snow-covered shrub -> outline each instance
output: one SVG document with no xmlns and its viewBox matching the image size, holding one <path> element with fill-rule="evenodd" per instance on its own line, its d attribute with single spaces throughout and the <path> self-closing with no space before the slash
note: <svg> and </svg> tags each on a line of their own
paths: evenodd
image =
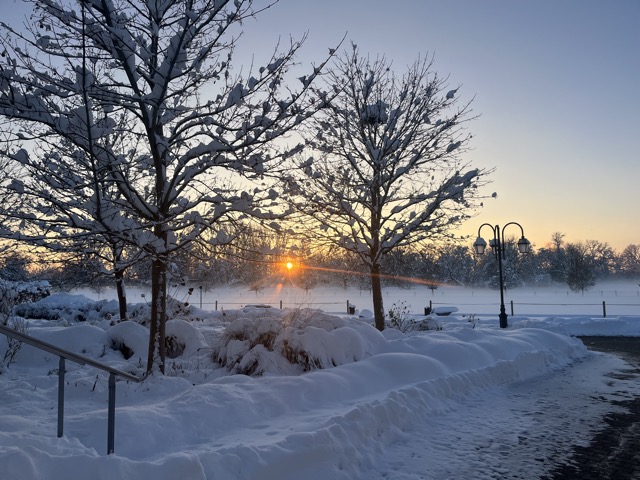
<svg viewBox="0 0 640 480">
<path fill-rule="evenodd" d="M 11 309 L 17 305 L 29 302 L 35 302 L 50 295 L 50 286 L 48 282 L 44 281 L 18 282 L 8 281 L 0 278 L 0 314 L 7 315 L 11 313 Z"/>
<path fill-rule="evenodd" d="M 23 302 L 48 295 L 48 282 L 13 282 L 0 279 L 0 325 L 7 326 L 21 333 L 28 334 L 28 325 L 22 318 L 14 315 L 16 306 Z M 0 362 L 0 371 L 4 370 L 8 366 L 15 361 L 18 354 L 22 347 L 22 342 L 10 336 L 6 336 L 6 349 Z"/>
<path fill-rule="evenodd" d="M 418 319 L 411 317 L 410 308 L 405 301 L 401 301 L 399 304 L 394 303 L 388 312 L 387 319 L 387 323 L 389 327 L 397 329 L 404 333 L 415 331 L 442 330 L 442 326 L 434 319 L 428 316 L 423 318 Z"/>
<path fill-rule="evenodd" d="M 110 347 L 112 350 L 119 351 L 122 355 L 124 359 L 128 359 L 132 357 L 135 352 L 125 343 L 124 339 L 118 339 L 112 338 Z"/>
<path fill-rule="evenodd" d="M 189 302 L 177 300 L 170 295 L 167 296 L 167 314 L 169 319 L 180 317 L 192 317 L 193 313 L 193 309 Z M 130 305 L 128 308 L 128 319 L 135 321 L 143 325 L 148 326 L 151 318 L 151 305 L 148 303 L 140 303 L 142 304 Z"/>
<path fill-rule="evenodd" d="M 150 321 L 151 315 L 151 308 L 149 304 L 143 303 L 139 303 L 141 304 L 128 305 L 128 309 L 127 314 L 128 320 L 134 321 L 142 325 L 148 326 Z"/>
<path fill-rule="evenodd" d="M 6 336 L 6 342 L 7 346 L 2 359 L 0 362 L 0 372 L 1 372 L 14 362 L 15 362 L 18 354 L 24 343 L 10 336 Z M 25 334 L 29 333 L 27 322 L 19 317 L 13 317 L 9 323 L 9 319 L 4 320 L 0 319 L 0 324 L 11 327 L 18 332 Z"/>
<path fill-rule="evenodd" d="M 32 319 L 55 320 L 63 320 L 69 323 L 83 322 L 88 321 L 92 323 L 105 319 L 109 319 L 118 312 L 117 302 L 114 300 L 109 301 L 105 300 L 93 301 L 82 295 L 55 294 L 34 302 L 18 305 L 15 309 L 16 315 L 26 318 Z"/>
<path fill-rule="evenodd" d="M 192 310 L 189 302 L 185 300 L 183 301 L 177 299 L 169 295 L 167 300 L 168 310 L 168 314 L 173 318 L 180 316 L 190 315 Z"/>
<path fill-rule="evenodd" d="M 390 327 L 401 331 L 406 332 L 413 329 L 412 327 L 411 320 L 408 316 L 410 312 L 410 308 L 404 300 L 399 303 L 394 303 L 388 312 L 387 318 L 387 322 Z"/>
<path fill-rule="evenodd" d="M 186 345 L 182 342 L 175 336 L 165 336 L 165 349 L 167 358 L 174 359 L 182 355 L 185 349 Z"/>
<path fill-rule="evenodd" d="M 413 331 L 443 330 L 442 324 L 432 317 L 428 316 L 423 318 L 413 320 Z"/>
<path fill-rule="evenodd" d="M 107 334 L 110 341 L 110 345 L 113 350 L 120 351 L 126 360 L 134 356 L 134 360 L 139 359 L 146 359 L 148 354 L 148 340 L 149 332 L 147 328 L 133 321 L 123 321 L 112 326 L 107 330 Z"/>
<path fill-rule="evenodd" d="M 111 349 L 121 352 L 125 359 L 133 358 L 133 360 L 146 359 L 148 352 L 148 341 L 149 333 L 148 328 L 134 321 L 125 321 L 111 326 L 107 331 Z M 174 319 L 166 321 L 166 334 L 165 338 L 166 356 L 172 359 L 181 356 L 193 356 L 201 349 L 208 346 L 201 332 L 188 321 L 179 319 Z"/>
<path fill-rule="evenodd" d="M 384 341 L 380 333 L 376 329 L 364 322 L 354 319 L 345 319 L 313 309 L 255 309 L 247 311 L 228 325 L 213 353 L 214 361 L 236 373 L 251 375 L 261 375 L 265 373 L 295 374 L 312 370 L 327 368 L 356 361 L 370 355 Z"/>
<path fill-rule="evenodd" d="M 5 281 L 0 284 L 0 323 L 6 325 L 7 320 L 10 316 L 16 303 L 17 298 L 17 294 L 14 289 L 7 286 Z"/>
</svg>

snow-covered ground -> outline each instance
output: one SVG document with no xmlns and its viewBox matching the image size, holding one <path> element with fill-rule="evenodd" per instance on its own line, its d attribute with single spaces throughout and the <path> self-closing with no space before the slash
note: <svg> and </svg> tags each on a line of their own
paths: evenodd
<svg viewBox="0 0 640 480">
<path fill-rule="evenodd" d="M 386 289 L 386 308 L 404 301 L 418 315 L 431 298 L 434 304 L 458 306 L 459 313 L 433 319 L 442 329 L 406 334 L 390 329 L 380 334 L 367 319 L 368 292 L 329 289 L 306 293 L 285 286 L 279 290 L 255 292 L 228 289 L 203 293 L 203 308 L 218 304 L 218 309 L 199 309 L 199 290 L 188 299 L 192 306 L 166 327 L 186 346 L 183 354 L 170 361 L 167 376 L 151 378 L 140 384 L 118 381 L 115 454 L 107 456 L 107 377 L 101 371 L 67 362 L 64 437 L 56 438 L 58 360 L 51 355 L 24 345 L 15 362 L 0 375 L 0 477 L 14 480 L 133 479 L 173 480 L 178 479 L 380 479 L 537 478 L 570 456 L 571 445 L 586 444 L 606 413 L 616 408 L 606 400 L 640 394 L 606 374 L 625 365 L 620 358 L 588 351 L 575 335 L 640 335 L 640 307 L 628 314 L 588 315 L 569 311 L 566 315 L 538 314 L 511 316 L 509 329 L 498 329 L 496 291 L 452 295 L 441 288 L 432 293 L 425 289 Z M 29 319 L 29 334 L 125 371 L 141 375 L 146 354 L 146 329 L 135 322 L 113 323 L 118 307 L 105 291 L 92 300 L 79 295 L 54 295 L 23 311 L 24 316 L 37 317 L 41 311 L 58 311 L 56 320 Z M 326 367 L 303 373 L 290 366 L 281 355 L 232 340 L 222 352 L 217 343 L 226 329 L 246 330 L 276 328 L 275 345 L 297 345 Z M 213 353 L 224 356 L 235 369 L 252 358 L 263 368 L 263 376 L 238 375 L 212 362 Z M 586 296 L 558 293 L 568 303 L 602 303 L 605 290 L 597 287 Z M 631 285 L 626 298 L 618 287 L 619 303 L 640 303 Z M 279 303 L 281 299 L 286 309 L 246 307 L 250 304 Z M 358 307 L 357 316 L 345 316 L 347 299 Z M 133 353 L 127 360 L 116 347 L 124 341 Z M 129 292 L 131 303 L 145 302 L 140 292 Z M 535 292 L 535 297 L 548 302 L 550 293 Z M 323 302 L 325 312 L 314 312 L 306 307 L 320 308 Z M 131 309 L 144 316 L 144 306 Z M 283 324 L 298 328 L 277 330 Z M 0 352 L 7 346 L 2 336 Z M 486 302 L 488 314 L 479 309 Z"/>
<path fill-rule="evenodd" d="M 603 282 L 583 293 L 571 292 L 566 285 L 508 289 L 505 294 L 506 313 L 511 314 L 511 301 L 516 315 L 541 316 L 559 315 L 564 316 L 586 315 L 591 316 L 602 316 L 605 301 L 607 316 L 630 315 L 640 315 L 640 286 L 636 280 Z M 332 287 L 320 287 L 308 291 L 285 284 L 254 291 L 240 287 L 220 287 L 207 290 L 194 285 L 193 293 L 189 296 L 187 287 L 173 287 L 170 293 L 177 299 L 187 301 L 206 310 L 234 309 L 250 304 L 258 303 L 269 304 L 275 307 L 305 307 L 318 308 L 330 312 L 345 313 L 347 302 L 361 309 L 372 309 L 371 292 L 367 289 Z M 477 288 L 473 289 L 447 285 L 443 285 L 432 291 L 424 286 L 416 286 L 412 288 L 384 288 L 383 293 L 386 310 L 390 309 L 394 303 L 404 302 L 414 313 L 422 313 L 430 304 L 434 306 L 456 306 L 461 314 L 498 314 L 499 290 Z M 135 303 L 150 299 L 150 289 L 128 288 L 129 301 Z M 98 293 L 88 290 L 78 291 L 94 299 L 112 299 L 116 296 L 112 289 Z"/>
</svg>

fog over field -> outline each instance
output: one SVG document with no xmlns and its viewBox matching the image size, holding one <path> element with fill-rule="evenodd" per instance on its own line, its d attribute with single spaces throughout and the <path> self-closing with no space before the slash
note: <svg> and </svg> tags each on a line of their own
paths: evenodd
<svg viewBox="0 0 640 480">
<path fill-rule="evenodd" d="M 169 294 L 180 301 L 186 301 L 205 310 L 232 309 L 255 303 L 266 304 L 278 308 L 282 303 L 283 307 L 305 307 L 318 308 L 328 312 L 347 313 L 347 301 L 358 310 L 372 310 L 370 290 L 351 287 L 327 286 L 313 288 L 308 291 L 287 283 L 255 291 L 243 286 L 229 286 L 200 289 L 198 285 L 193 285 L 193 293 L 189 295 L 187 287 L 172 287 Z M 640 311 L 640 284 L 632 279 L 626 281 L 601 282 L 582 293 L 573 292 L 565 285 L 507 289 L 505 293 L 506 314 L 511 315 L 511 304 L 513 300 L 515 315 L 585 315 L 602 316 L 604 301 L 607 316 L 624 315 L 638 315 Z M 383 289 L 385 311 L 403 302 L 411 313 L 422 314 L 425 307 L 455 306 L 461 314 L 498 315 L 500 299 L 498 289 L 474 288 L 442 285 L 433 290 L 421 285 L 404 288 L 388 287 Z M 134 303 L 143 302 L 150 297 L 148 289 L 131 286 L 128 290 L 128 301 Z M 115 299 L 115 290 L 108 289 L 97 292 L 87 289 L 77 291 L 95 299 Z"/>
</svg>

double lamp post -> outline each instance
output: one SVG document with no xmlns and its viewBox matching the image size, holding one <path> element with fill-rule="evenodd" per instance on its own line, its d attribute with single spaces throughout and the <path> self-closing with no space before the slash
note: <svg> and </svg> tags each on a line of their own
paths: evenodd
<svg viewBox="0 0 640 480">
<path fill-rule="evenodd" d="M 531 248 L 531 243 L 525 238 L 523 229 L 521 225 L 515 222 L 509 222 L 502 227 L 502 230 L 499 225 L 494 226 L 487 223 L 482 224 L 478 230 L 478 237 L 473 245 L 475 252 L 479 255 L 484 254 L 488 243 L 479 235 L 483 227 L 489 227 L 493 233 L 493 239 L 490 239 L 489 244 L 498 261 L 500 294 L 500 309 L 499 318 L 500 328 L 506 328 L 508 325 L 504 301 L 504 290 L 503 267 L 503 263 L 505 251 L 504 232 L 507 227 L 511 225 L 515 225 L 519 227 L 521 231 L 521 237 L 517 243 L 518 249 L 520 253 L 528 253 Z"/>
</svg>

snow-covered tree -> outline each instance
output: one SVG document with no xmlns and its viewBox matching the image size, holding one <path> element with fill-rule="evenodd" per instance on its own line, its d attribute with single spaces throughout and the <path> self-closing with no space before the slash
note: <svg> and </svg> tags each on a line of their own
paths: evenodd
<svg viewBox="0 0 640 480">
<path fill-rule="evenodd" d="M 264 185 L 251 186 L 249 180 L 264 177 L 270 165 L 292 152 L 267 148 L 323 105 L 326 98 L 310 89 L 323 64 L 313 67 L 295 88 L 286 86 L 285 77 L 302 42 L 292 41 L 286 49 L 277 48 L 264 65 L 233 69 L 234 51 L 244 20 L 271 6 L 268 2 L 256 8 L 254 0 L 31 0 L 35 8 L 26 28 L 1 24 L 3 33 L 0 62 L 0 117 L 9 120 L 22 148 L 7 147 L 1 152 L 26 168 L 30 178 L 13 180 L 12 189 L 24 195 L 32 193 L 21 219 L 17 209 L 13 213 L 17 223 L 11 237 L 51 240 L 52 236 L 81 238 L 92 232 L 122 241 L 144 253 L 152 261 L 152 294 L 148 372 L 164 371 L 167 304 L 167 276 L 172 253 L 189 244 L 206 229 L 231 216 L 248 216 L 272 222 L 281 212 L 274 211 L 276 192 Z"/>
<path fill-rule="evenodd" d="M 370 273 L 376 328 L 384 329 L 384 312 L 381 289 L 382 258 L 392 250 L 449 235 L 452 226 L 466 219 L 473 208 L 478 194 L 476 187 L 486 171 L 468 166 L 461 156 L 471 136 L 462 127 L 472 118 L 469 102 L 458 106 L 458 88 L 447 88 L 446 81 L 433 72 L 431 60 L 422 59 L 412 64 L 401 77 L 395 75 L 389 62 L 383 58 L 373 60 L 361 57 L 355 44 L 352 50 L 339 59 L 328 75 L 329 84 L 338 92 L 335 100 L 314 118 L 312 127 L 306 133 L 311 152 L 291 173 L 288 179 L 288 193 L 298 211 L 311 221 L 306 231 L 317 232 L 315 242 L 327 242 L 358 255 Z"/>
<path fill-rule="evenodd" d="M 124 285 L 124 272 L 128 266 L 140 259 L 142 253 L 138 247 L 132 248 L 122 236 L 128 233 L 122 222 L 114 221 L 125 214 L 126 210 L 116 186 L 110 182 L 105 172 L 93 158 L 75 145 L 45 131 L 39 131 L 31 125 L 23 124 L 24 128 L 17 134 L 23 138 L 28 138 L 28 143 L 33 143 L 40 154 L 29 154 L 26 149 L 12 149 L 5 146 L 0 151 L 19 166 L 19 174 L 13 175 L 12 180 L 4 192 L 17 194 L 14 201 L 3 203 L 1 210 L 7 220 L 5 224 L 8 228 L 7 236 L 49 251 L 58 256 L 85 261 L 87 256 L 94 256 L 102 262 L 101 275 L 109 274 L 115 279 L 120 307 L 120 319 L 126 320 L 126 295 Z M 119 133 L 105 136 L 105 140 L 114 145 L 118 144 L 124 132 L 124 124 Z M 84 125 L 78 124 L 73 134 L 79 135 Z"/>
<path fill-rule="evenodd" d="M 572 243 L 566 246 L 567 270 L 567 276 L 566 281 L 571 290 L 575 292 L 581 291 L 583 294 L 586 289 L 595 285 L 596 281 L 596 272 L 593 258 L 589 255 L 588 248 L 585 243 Z"/>
<path fill-rule="evenodd" d="M 23 253 L 19 252 L 4 253 L 0 258 L 0 278 L 8 281 L 17 282 L 27 281 L 29 278 L 29 273 L 28 268 L 31 262 L 31 259 Z"/>
<path fill-rule="evenodd" d="M 502 256 L 502 284 L 505 289 L 515 288 L 523 285 L 524 279 L 527 275 L 523 271 L 527 261 L 528 255 L 523 255 L 519 253 L 517 242 L 517 238 L 505 239 L 501 244 L 503 249 Z M 497 256 L 492 247 L 489 253 L 477 259 L 476 268 L 476 280 L 480 285 L 498 289 L 500 285 L 499 269 Z M 493 239 L 490 244 L 493 245 Z"/>
<path fill-rule="evenodd" d="M 20 195 L 13 190 L 6 188 L 11 184 L 12 180 L 16 175 L 16 168 L 9 159 L 5 158 L 0 155 L 0 237 L 9 232 L 9 226 L 10 220 L 5 213 L 2 206 L 9 205 L 17 201 Z M 0 122 L 0 145 L 10 145 L 11 131 L 10 125 L 4 125 Z M 3 254 L 16 246 L 7 241 L 0 241 L 0 254 Z"/>
<path fill-rule="evenodd" d="M 596 240 L 587 240 L 584 244 L 586 252 L 591 259 L 593 265 L 596 278 L 601 279 L 605 279 L 614 273 L 616 269 L 616 254 L 612 247 L 607 242 L 603 242 Z"/>
<path fill-rule="evenodd" d="M 450 283 L 456 285 L 466 285 L 470 283 L 473 272 L 473 265 L 474 259 L 468 246 L 453 244 L 448 244 L 440 247 L 437 263 L 441 273 L 441 280 L 446 283 Z"/>
<path fill-rule="evenodd" d="M 620 255 L 621 273 L 626 276 L 634 277 L 640 280 L 640 244 L 630 244 L 622 251 Z"/>
</svg>

